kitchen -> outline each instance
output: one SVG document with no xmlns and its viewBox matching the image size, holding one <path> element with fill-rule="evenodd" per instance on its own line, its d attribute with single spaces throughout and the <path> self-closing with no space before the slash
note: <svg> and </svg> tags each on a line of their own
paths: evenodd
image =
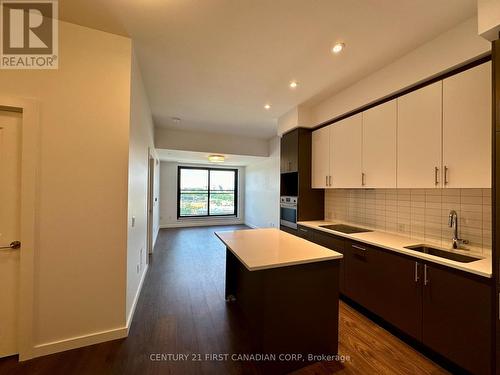
<svg viewBox="0 0 500 375">
<path fill-rule="evenodd" d="M 500 374 L 500 278 L 498 185 L 500 181 L 500 0 L 395 0 L 373 1 L 331 0 L 180 0 L 137 2 L 110 0 L 36 1 L 29 6 L 6 0 L 0 6 L 11 25 L 9 33 L 22 32 L 25 19 L 50 9 L 51 39 L 34 27 L 30 32 L 47 42 L 34 52 L 49 50 L 59 54 L 54 69 L 0 69 L 0 170 L 5 178 L 0 191 L 0 276 L 0 373 L 159 374 Z M 12 45 L 37 41 L 25 37 L 2 39 Z"/>
<path fill-rule="evenodd" d="M 492 372 L 495 309 L 492 276 L 492 179 L 491 62 L 489 56 L 363 108 L 307 133 L 301 129 L 285 134 L 282 139 L 282 192 L 298 192 L 297 196 L 282 196 L 280 229 L 343 254 L 340 273 L 340 294 L 342 299 L 355 306 L 404 340 L 418 347 L 429 356 L 457 371 L 464 370 L 476 374 Z M 311 214 L 312 206 L 307 202 L 302 206 L 302 199 L 324 191 L 324 210 Z M 304 179 L 311 179 L 311 190 L 302 188 L 292 176 L 297 174 Z"/>
</svg>

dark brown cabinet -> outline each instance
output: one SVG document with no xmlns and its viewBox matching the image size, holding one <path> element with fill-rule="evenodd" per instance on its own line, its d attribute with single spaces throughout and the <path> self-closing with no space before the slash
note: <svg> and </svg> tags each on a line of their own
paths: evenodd
<svg viewBox="0 0 500 375">
<path fill-rule="evenodd" d="M 335 251 L 342 253 L 344 257 L 340 265 L 340 292 L 434 352 L 473 374 L 490 374 L 492 370 L 493 326 L 491 314 L 493 297 L 491 280 L 383 249 L 343 238 L 299 225 L 299 236 Z"/>
<path fill-rule="evenodd" d="M 312 231 L 312 235 L 309 236 L 313 242 L 337 252 L 344 254 L 344 249 L 345 243 L 344 239 L 340 238 L 318 231 Z M 339 289 L 340 293 L 345 294 L 345 261 L 343 258 L 340 262 L 339 275 Z"/>
<path fill-rule="evenodd" d="M 423 279 L 423 343 L 428 347 L 439 353 L 474 374 L 489 374 L 491 370 L 491 339 L 491 289 L 489 285 L 478 280 L 472 279 L 456 272 L 425 263 Z"/>
<path fill-rule="evenodd" d="M 280 167 L 281 173 L 298 172 L 299 146 L 299 129 L 296 129 L 284 135 L 281 140 L 281 160 Z"/>
<path fill-rule="evenodd" d="M 416 339 L 421 340 L 421 316 L 422 312 L 421 301 L 420 270 L 421 266 L 414 260 L 389 253 L 379 249 L 359 243 L 348 241 L 345 253 L 345 259 L 347 271 L 346 276 L 346 295 L 396 327 Z"/>
</svg>

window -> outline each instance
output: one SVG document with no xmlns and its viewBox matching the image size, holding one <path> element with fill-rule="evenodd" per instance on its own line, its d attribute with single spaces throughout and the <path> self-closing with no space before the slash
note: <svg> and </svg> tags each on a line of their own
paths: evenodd
<svg viewBox="0 0 500 375">
<path fill-rule="evenodd" d="M 237 181 L 238 175 L 237 170 L 229 169 L 201 168 L 193 167 L 178 167 L 178 218 L 189 217 L 228 216 L 237 216 Z"/>
</svg>

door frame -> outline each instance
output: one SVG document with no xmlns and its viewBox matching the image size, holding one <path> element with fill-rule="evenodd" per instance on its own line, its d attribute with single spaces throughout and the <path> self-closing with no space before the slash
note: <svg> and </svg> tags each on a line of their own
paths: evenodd
<svg viewBox="0 0 500 375">
<path fill-rule="evenodd" d="M 153 253 L 154 233 L 154 201 L 155 169 L 156 159 L 149 148 L 148 150 L 148 163 L 147 192 L 147 250 L 146 263 L 149 263 L 149 255 Z"/>
<path fill-rule="evenodd" d="M 37 251 L 38 237 L 38 223 L 39 201 L 37 192 L 39 184 L 40 154 L 40 106 L 38 101 L 29 99 L 0 94 L 0 110 L 22 112 L 21 178 L 21 201 L 20 224 L 20 239 L 22 246 L 20 250 L 19 277 L 19 297 L 18 346 L 19 360 L 23 361 L 33 357 L 34 341 L 34 268 Z"/>
</svg>

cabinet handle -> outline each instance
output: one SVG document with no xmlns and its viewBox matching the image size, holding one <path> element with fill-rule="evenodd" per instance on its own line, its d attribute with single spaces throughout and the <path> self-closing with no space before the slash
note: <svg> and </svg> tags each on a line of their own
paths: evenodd
<svg viewBox="0 0 500 375">
<path fill-rule="evenodd" d="M 332 176 L 329 176 L 329 185 L 331 188 L 332 184 Z"/>
<path fill-rule="evenodd" d="M 438 177 L 439 169 L 438 167 L 435 167 L 435 172 L 434 170 L 435 177 L 434 175 L 435 179 L 435 185 L 438 185 L 439 183 Z"/>
<path fill-rule="evenodd" d="M 362 251 L 367 251 L 367 249 L 353 244 L 354 245 L 350 245 L 354 248 Z"/>
<path fill-rule="evenodd" d="M 427 271 L 428 266 L 426 265 L 424 265 L 424 284 L 426 287 L 429 283 Z"/>
<path fill-rule="evenodd" d="M 365 173 L 362 173 L 362 180 L 361 183 L 362 181 L 362 186 L 365 186 Z"/>
<path fill-rule="evenodd" d="M 325 186 L 328 186 L 328 176 L 325 176 Z"/>
<path fill-rule="evenodd" d="M 444 166 L 444 184 L 447 185 L 448 183 L 448 167 L 446 166 Z"/>
<path fill-rule="evenodd" d="M 418 271 L 419 269 L 419 263 L 417 262 L 415 262 L 415 283 L 418 283 L 419 281 Z"/>
</svg>

